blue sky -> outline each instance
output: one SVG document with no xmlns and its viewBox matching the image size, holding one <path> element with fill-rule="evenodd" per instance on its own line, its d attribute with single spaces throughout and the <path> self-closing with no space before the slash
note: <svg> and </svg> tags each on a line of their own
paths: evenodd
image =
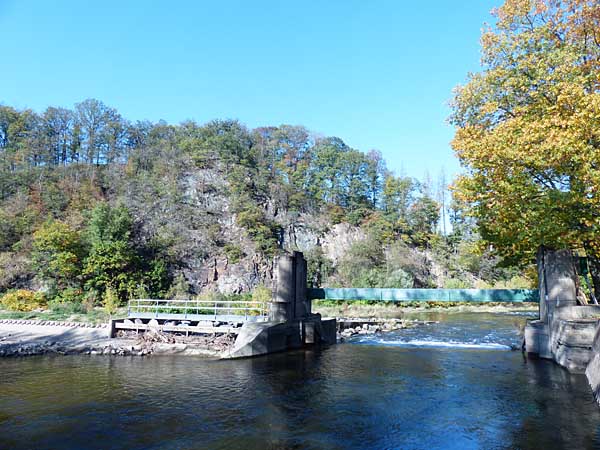
<svg viewBox="0 0 600 450">
<path fill-rule="evenodd" d="M 443 166 L 450 176 L 460 171 L 449 145 L 454 130 L 446 123 L 453 86 L 464 81 L 468 72 L 479 70 L 479 37 L 483 23 L 491 21 L 490 10 L 501 2 L 485 0 L 410 2 L 401 0 L 345 1 L 131 1 L 24 1 L 0 0 L 0 40 L 3 44 L 0 60 L 0 103 L 40 111 L 49 106 L 70 106 L 86 98 L 96 98 L 115 108 L 127 119 L 165 120 L 173 124 L 189 118 L 202 123 L 214 118 L 236 118 L 253 128 L 260 125 L 301 124 L 318 134 L 338 137 L 359 150 L 379 149 L 393 171 L 421 178 L 427 170 L 434 178 Z"/>
</svg>

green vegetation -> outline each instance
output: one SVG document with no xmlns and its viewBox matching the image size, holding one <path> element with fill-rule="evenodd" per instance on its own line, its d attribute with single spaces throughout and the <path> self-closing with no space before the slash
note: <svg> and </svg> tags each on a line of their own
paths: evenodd
<svg viewBox="0 0 600 450">
<path fill-rule="evenodd" d="M 43 294 L 22 289 L 11 291 L 4 294 L 0 299 L 0 305 L 4 308 L 10 310 L 28 312 L 38 309 L 44 306 L 46 302 Z"/>
</svg>

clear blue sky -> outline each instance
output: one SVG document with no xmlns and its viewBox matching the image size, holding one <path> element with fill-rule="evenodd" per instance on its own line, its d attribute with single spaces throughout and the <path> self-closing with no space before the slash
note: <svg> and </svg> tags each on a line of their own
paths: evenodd
<svg viewBox="0 0 600 450">
<path fill-rule="evenodd" d="M 446 123 L 451 89 L 479 67 L 479 39 L 482 23 L 492 21 L 489 12 L 501 0 L 359 1 L 340 0 L 300 1 L 151 1 L 147 0 L 93 1 L 0 0 L 0 103 L 40 111 L 49 106 L 70 106 L 86 98 L 96 98 L 119 110 L 126 119 L 165 120 L 173 124 L 189 118 L 202 123 L 214 118 L 236 118 L 251 127 L 263 125 L 300 124 L 319 134 L 340 137 L 351 146 L 363 150 L 380 149 L 392 170 L 421 178 L 427 169 L 434 178 L 443 166 L 450 175 L 460 170 L 449 146 L 454 131 Z"/>
</svg>

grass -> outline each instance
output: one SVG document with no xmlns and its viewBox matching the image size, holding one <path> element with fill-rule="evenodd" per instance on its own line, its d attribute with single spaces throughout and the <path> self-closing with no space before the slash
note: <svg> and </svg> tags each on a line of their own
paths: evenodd
<svg viewBox="0 0 600 450">
<path fill-rule="evenodd" d="M 88 312 L 78 311 L 67 305 L 67 306 L 40 311 L 24 312 L 0 310 L 0 319 L 13 319 L 34 320 L 57 321 L 65 321 L 96 324 L 105 323 L 109 321 L 109 315 L 101 308 L 97 307 Z M 118 317 L 126 315 L 126 308 L 120 308 L 118 312 L 114 316 Z"/>
</svg>

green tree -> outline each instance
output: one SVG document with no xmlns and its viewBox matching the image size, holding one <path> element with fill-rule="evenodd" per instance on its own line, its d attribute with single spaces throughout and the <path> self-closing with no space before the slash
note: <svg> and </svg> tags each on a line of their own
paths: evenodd
<svg viewBox="0 0 600 450">
<path fill-rule="evenodd" d="M 109 315 L 111 317 L 117 312 L 121 302 L 118 295 L 116 290 L 112 286 L 108 286 L 105 290 L 102 298 L 102 302 L 104 309 Z"/>
<path fill-rule="evenodd" d="M 413 199 L 415 188 L 415 183 L 411 178 L 405 177 L 397 177 L 389 173 L 385 177 L 383 188 L 382 199 L 382 208 L 389 221 L 394 224 L 395 231 L 399 233 L 408 231 L 408 212 Z"/>
<path fill-rule="evenodd" d="M 45 282 L 49 282 L 52 290 L 62 289 L 80 284 L 81 265 L 84 254 L 80 233 L 72 228 L 66 223 L 55 220 L 48 220 L 33 234 L 33 243 L 32 260 L 33 268 Z"/>
<path fill-rule="evenodd" d="M 426 195 L 421 195 L 411 206 L 408 219 L 413 240 L 418 244 L 426 244 L 435 233 L 440 214 L 439 213 L 440 207 L 438 203 L 430 197 Z"/>
<path fill-rule="evenodd" d="M 97 205 L 92 211 L 87 231 L 90 246 L 90 250 L 85 262 L 83 274 L 86 279 L 86 288 L 95 290 L 102 296 L 109 285 L 113 288 L 120 299 L 124 299 L 133 293 L 136 287 L 142 280 L 140 269 L 141 262 L 130 240 L 133 222 L 130 214 L 126 208 L 122 206 L 112 207 L 104 202 Z"/>
</svg>

